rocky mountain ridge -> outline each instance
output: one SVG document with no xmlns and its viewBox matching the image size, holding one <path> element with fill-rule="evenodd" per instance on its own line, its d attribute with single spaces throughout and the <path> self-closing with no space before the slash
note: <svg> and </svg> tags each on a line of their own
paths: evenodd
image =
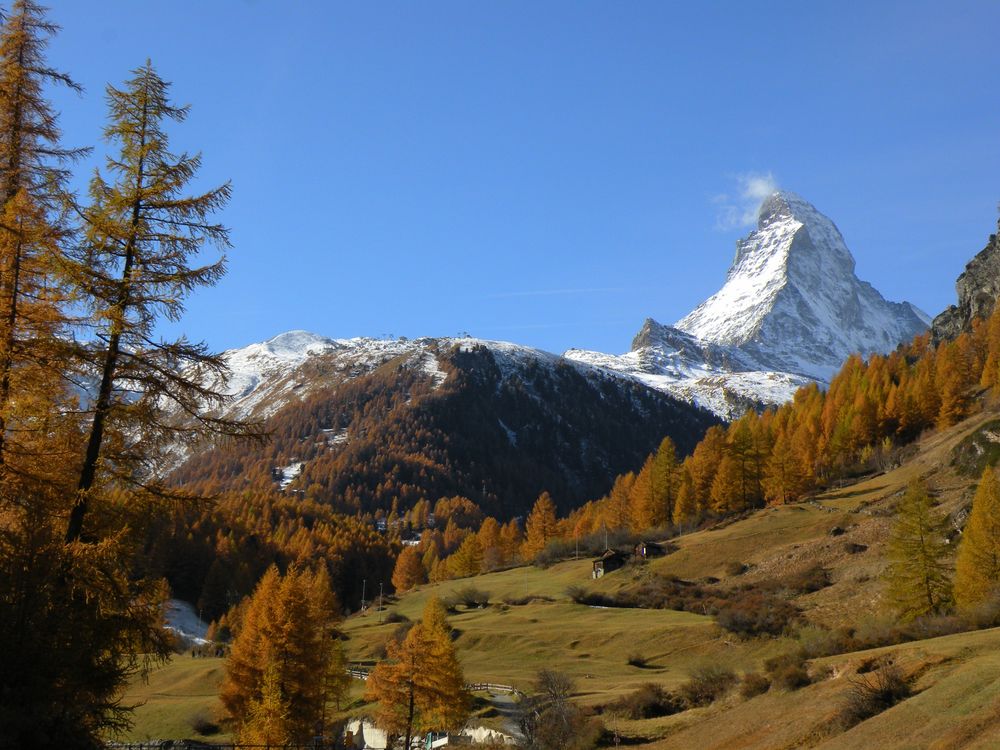
<svg viewBox="0 0 1000 750">
<path fill-rule="evenodd" d="M 505 518 L 527 512 L 540 492 L 547 489 L 564 509 L 605 493 L 608 477 L 633 469 L 668 435 L 686 452 L 718 418 L 665 392 L 650 388 L 633 377 L 519 345 L 468 338 L 415 339 L 328 339 L 297 330 L 223 355 L 231 366 L 229 414 L 265 420 L 273 438 L 265 446 L 243 445 L 222 450 L 188 451 L 172 477 L 182 483 L 209 482 L 213 490 L 277 489 L 327 503 L 344 513 L 387 511 L 395 504 L 405 510 L 419 500 L 459 495 L 475 499 L 486 511 Z"/>
<path fill-rule="evenodd" d="M 228 415 L 266 420 L 276 437 L 267 448 L 245 448 L 237 459 L 179 449 L 177 476 L 181 482 L 210 477 L 227 488 L 273 486 L 333 503 L 346 512 L 385 510 L 394 502 L 405 508 L 421 498 L 463 494 L 504 516 L 524 512 L 541 490 L 549 490 L 564 507 L 601 495 L 610 476 L 633 469 L 668 434 L 683 453 L 720 417 L 733 418 L 746 410 L 788 401 L 803 384 L 827 379 L 851 352 L 887 351 L 926 327 L 926 318 L 910 304 L 889 302 L 854 275 L 854 260 L 833 223 L 796 195 L 778 192 L 763 204 L 757 229 L 738 243 L 736 257 L 722 289 L 672 327 L 647 319 L 627 354 L 615 355 L 571 349 L 562 356 L 515 344 L 471 338 L 334 339 L 296 330 L 223 354 L 230 367 Z"/>
<path fill-rule="evenodd" d="M 977 318 L 986 319 L 992 315 L 1000 295 L 1000 222 L 998 222 L 998 233 L 991 234 L 986 245 L 967 265 L 956 281 L 957 304 L 951 306 L 934 318 L 932 325 L 932 333 L 935 341 L 953 339 L 963 332 L 971 331 L 973 320 Z"/>
</svg>

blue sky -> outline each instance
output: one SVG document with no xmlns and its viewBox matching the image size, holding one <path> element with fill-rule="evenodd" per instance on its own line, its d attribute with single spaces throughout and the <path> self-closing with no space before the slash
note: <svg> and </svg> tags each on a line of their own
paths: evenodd
<svg viewBox="0 0 1000 750">
<path fill-rule="evenodd" d="M 222 218 L 234 231 L 229 274 L 221 284 L 190 299 L 186 319 L 164 332 L 182 332 L 222 350 L 298 327 L 331 336 L 472 334 L 562 351 L 570 346 L 624 352 L 646 316 L 673 323 L 722 284 L 749 204 L 742 194 L 752 179 L 767 179 L 804 196 L 837 223 L 857 260 L 858 274 L 893 300 L 908 299 L 933 315 L 954 300 L 954 279 L 995 228 L 1000 190 L 1000 111 L 995 46 L 1000 6 L 993 2 L 697 2 L 401 2 L 126 0 L 50 0 L 52 19 L 64 27 L 50 48 L 50 60 L 85 85 L 84 96 L 56 94 L 68 145 L 97 144 L 104 119 L 103 86 L 121 81 L 148 57 L 193 112 L 174 132 L 174 146 L 204 152 L 204 185 L 232 178 L 235 196 Z"/>
</svg>

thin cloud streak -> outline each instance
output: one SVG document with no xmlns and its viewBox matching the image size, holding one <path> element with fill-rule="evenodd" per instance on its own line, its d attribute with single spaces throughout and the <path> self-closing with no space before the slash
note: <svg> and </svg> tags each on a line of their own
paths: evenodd
<svg viewBox="0 0 1000 750">
<path fill-rule="evenodd" d="M 611 288 L 581 288 L 522 291 L 507 292 L 487 295 L 485 299 L 502 299 L 524 297 L 538 297 L 568 295 L 605 293 L 613 293 L 626 291 L 625 287 L 615 287 Z"/>
<path fill-rule="evenodd" d="M 479 330 L 488 331 L 502 331 L 535 330 L 577 327 L 580 325 L 579 321 L 571 322 L 540 323 L 532 324 L 523 324 L 492 326 L 484 326 Z M 615 319 L 605 319 L 590 321 L 586 321 L 586 326 L 592 328 L 598 326 L 619 325 L 630 321 L 626 318 L 619 318 Z"/>
</svg>

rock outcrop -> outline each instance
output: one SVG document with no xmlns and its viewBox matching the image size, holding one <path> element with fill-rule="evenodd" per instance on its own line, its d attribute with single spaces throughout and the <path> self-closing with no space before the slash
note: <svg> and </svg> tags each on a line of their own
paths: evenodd
<svg viewBox="0 0 1000 750">
<path fill-rule="evenodd" d="M 932 321 L 932 335 L 935 342 L 953 339 L 963 332 L 971 330 L 973 320 L 977 318 L 988 318 L 993 312 L 1000 295 L 1000 222 L 998 222 L 998 233 L 991 235 L 987 244 L 967 265 L 956 281 L 958 304 L 950 306 Z"/>
</svg>

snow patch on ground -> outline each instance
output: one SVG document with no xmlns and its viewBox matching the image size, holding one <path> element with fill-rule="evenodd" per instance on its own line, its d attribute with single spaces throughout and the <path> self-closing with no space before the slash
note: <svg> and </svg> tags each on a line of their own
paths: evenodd
<svg viewBox="0 0 1000 750">
<path fill-rule="evenodd" d="M 277 477 L 280 489 L 284 490 L 296 479 L 302 474 L 305 466 L 305 462 L 294 461 L 287 466 L 277 469 L 279 476 Z"/>
<path fill-rule="evenodd" d="M 201 620 L 193 606 L 187 602 L 176 599 L 170 599 L 165 606 L 165 627 L 183 639 L 202 646 L 208 642 L 205 638 L 208 628 L 208 624 Z"/>
<path fill-rule="evenodd" d="M 504 431 L 511 445 L 515 447 L 517 446 L 517 433 L 513 430 L 508 427 L 502 420 L 498 419 L 498 423 Z"/>
<path fill-rule="evenodd" d="M 349 432 L 348 428 L 336 429 L 329 428 L 321 431 L 325 440 L 327 447 L 331 447 L 345 445 L 349 442 Z"/>
</svg>

